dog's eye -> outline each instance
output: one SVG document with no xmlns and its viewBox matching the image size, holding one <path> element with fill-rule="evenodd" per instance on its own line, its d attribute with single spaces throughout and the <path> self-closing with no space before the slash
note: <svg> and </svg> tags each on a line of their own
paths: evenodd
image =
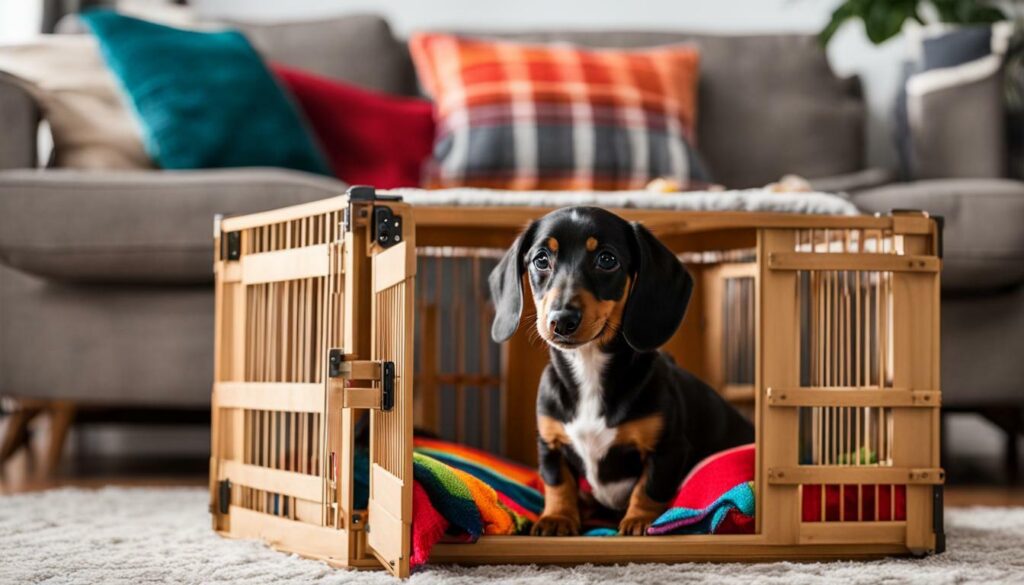
<svg viewBox="0 0 1024 585">
<path fill-rule="evenodd" d="M 536 269 L 541 271 L 545 271 L 550 269 L 550 262 L 549 258 L 547 254 L 541 251 L 533 260 L 533 264 Z"/>
<path fill-rule="evenodd" d="M 608 251 L 603 251 L 596 257 L 596 265 L 598 269 L 606 271 L 611 271 L 615 270 L 619 267 L 619 263 L 615 255 Z"/>
</svg>

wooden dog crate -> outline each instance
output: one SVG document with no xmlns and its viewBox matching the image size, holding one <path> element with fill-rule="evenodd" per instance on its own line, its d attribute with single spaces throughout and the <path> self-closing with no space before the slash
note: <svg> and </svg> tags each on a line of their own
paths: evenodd
<svg viewBox="0 0 1024 585">
<path fill-rule="evenodd" d="M 347 567 L 383 567 L 400 576 L 409 574 L 413 423 L 448 437 L 475 443 L 528 463 L 535 459 L 534 396 L 547 351 L 522 328 L 508 343 L 495 347 L 487 335 L 491 313 L 483 283 L 491 266 L 527 222 L 551 210 L 536 208 L 416 208 L 367 188 L 355 188 L 343 197 L 221 221 L 216 232 L 216 346 L 210 491 L 214 530 L 228 537 L 262 539 L 273 547 Z M 664 350 L 748 411 L 756 424 L 756 534 L 597 538 L 486 536 L 473 544 L 438 544 L 432 554 L 432 563 L 550 563 L 861 558 L 942 551 L 942 471 L 939 467 L 939 288 L 941 231 L 937 221 L 920 213 L 848 217 L 731 212 L 714 213 L 615 209 L 627 219 L 642 221 L 686 261 L 698 284 L 684 325 Z M 369 416 L 370 491 L 368 509 L 354 509 L 353 480 L 357 421 Z M 839 494 L 838 512 L 826 510 L 826 494 Z"/>
</svg>

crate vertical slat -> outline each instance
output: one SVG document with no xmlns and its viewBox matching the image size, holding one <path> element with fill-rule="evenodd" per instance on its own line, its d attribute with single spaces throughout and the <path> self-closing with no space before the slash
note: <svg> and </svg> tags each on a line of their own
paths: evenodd
<svg viewBox="0 0 1024 585">
<path fill-rule="evenodd" d="M 760 268 L 756 290 L 758 317 L 756 331 L 757 340 L 756 403 L 757 468 L 761 470 L 794 465 L 798 459 L 798 419 L 796 410 L 765 408 L 765 394 L 768 388 L 792 387 L 799 384 L 798 354 L 799 325 L 797 301 L 798 297 L 797 276 L 795 272 L 770 270 L 769 260 L 773 255 L 792 251 L 796 234 L 791 230 L 761 230 L 758 237 L 757 256 Z M 759 531 L 769 535 L 774 544 L 796 544 L 799 540 L 800 491 L 798 486 L 769 484 L 761 472 L 757 489 L 759 497 L 756 517 Z"/>
<path fill-rule="evenodd" d="M 911 390 L 933 390 L 939 387 L 939 273 L 898 272 L 892 276 L 893 354 L 893 385 Z M 893 437 L 892 453 L 893 460 L 906 467 L 939 468 L 939 412 L 937 408 L 923 409 L 903 408 L 892 412 L 892 425 L 899 430 L 900 442 Z M 932 486 L 907 486 L 907 547 L 913 551 L 922 552 L 936 548 L 932 524 Z M 903 235 L 902 240 L 904 254 L 928 254 L 935 240 L 926 235 Z"/>
<path fill-rule="evenodd" d="M 370 410 L 370 475 L 369 516 L 367 541 L 377 557 L 397 575 L 408 576 L 411 541 L 412 488 L 413 362 L 414 279 L 416 268 L 415 241 L 409 228 L 405 234 L 405 241 L 389 249 L 376 253 L 373 258 L 373 292 L 371 305 L 373 342 L 372 359 L 394 364 L 394 397 L 391 410 Z"/>
</svg>

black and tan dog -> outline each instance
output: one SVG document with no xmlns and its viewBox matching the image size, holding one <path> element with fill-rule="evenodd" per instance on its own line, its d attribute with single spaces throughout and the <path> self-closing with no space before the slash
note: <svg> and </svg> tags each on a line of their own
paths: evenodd
<svg viewBox="0 0 1024 585">
<path fill-rule="evenodd" d="M 714 452 L 753 441 L 753 427 L 709 386 L 657 351 L 679 328 L 694 284 L 692 278 L 673 253 L 645 228 L 599 208 L 563 208 L 536 221 L 520 236 L 489 277 L 496 313 L 491 334 L 496 341 L 506 341 L 518 328 L 523 307 L 522 274 L 528 273 L 536 308 L 536 329 L 550 347 L 551 361 L 542 375 L 537 402 L 540 472 L 546 486 L 544 511 L 532 532 L 539 535 L 568 535 L 580 532 L 578 477 L 585 477 L 598 504 L 624 514 L 618 528 L 621 534 L 640 535 L 667 507 L 684 477 L 697 462 Z"/>
</svg>

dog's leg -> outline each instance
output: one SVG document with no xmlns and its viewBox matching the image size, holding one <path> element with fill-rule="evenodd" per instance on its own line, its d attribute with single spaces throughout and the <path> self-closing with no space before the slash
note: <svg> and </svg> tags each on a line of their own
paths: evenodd
<svg viewBox="0 0 1024 585">
<path fill-rule="evenodd" d="M 544 509 L 540 517 L 533 527 L 531 533 L 536 536 L 565 536 L 579 534 L 581 524 L 578 503 L 578 493 L 576 480 L 558 446 L 548 444 L 543 437 L 539 437 L 539 449 L 541 477 L 545 484 Z"/>
<path fill-rule="evenodd" d="M 689 458 L 690 449 L 688 445 L 675 445 L 670 448 L 663 446 L 651 454 L 646 463 L 645 471 L 633 489 L 627 511 L 619 526 L 619 533 L 625 535 L 645 535 L 651 524 L 663 513 L 667 510 L 688 470 L 686 463 Z"/>
<path fill-rule="evenodd" d="M 623 535 L 641 536 L 646 534 L 648 528 L 668 507 L 669 501 L 659 502 L 652 499 L 647 492 L 648 473 L 644 473 L 638 481 L 632 492 L 626 513 L 619 525 L 619 533 Z"/>
</svg>

